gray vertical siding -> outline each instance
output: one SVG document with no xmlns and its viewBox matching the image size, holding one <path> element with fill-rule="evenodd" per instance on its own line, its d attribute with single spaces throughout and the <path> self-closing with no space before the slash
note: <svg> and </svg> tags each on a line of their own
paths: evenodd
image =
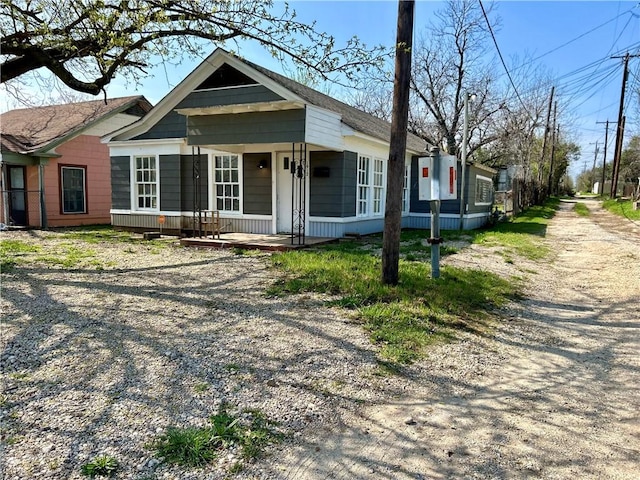
<svg viewBox="0 0 640 480">
<path fill-rule="evenodd" d="M 310 152 L 310 201 L 309 210 L 311 216 L 328 217 L 347 217 L 354 216 L 356 202 L 355 197 L 356 191 L 357 155 L 352 152 Z M 322 176 L 315 173 L 322 169 L 328 170 L 329 177 Z"/>
<path fill-rule="evenodd" d="M 343 213 L 343 217 L 350 217 L 356 215 L 357 176 L 357 160 L 358 156 L 356 152 L 344 151 L 343 192 L 342 203 Z"/>
<path fill-rule="evenodd" d="M 305 138 L 305 109 L 291 110 L 267 112 L 255 112 L 239 114 L 209 115 L 189 117 L 188 140 L 190 145 L 243 144 L 293 142 L 303 142 Z"/>
<path fill-rule="evenodd" d="M 131 187 L 130 164 L 130 156 L 116 156 L 110 158 L 111 161 L 112 209 L 122 209 L 127 210 L 131 209 Z"/>
<path fill-rule="evenodd" d="M 180 155 L 159 155 L 160 191 L 160 210 L 169 212 L 170 211 L 181 212 L 181 178 Z"/>
<path fill-rule="evenodd" d="M 188 212 L 194 210 L 194 195 L 195 191 L 193 173 L 193 157 L 190 155 L 182 155 L 180 158 L 180 188 L 181 211 Z M 200 155 L 201 187 L 200 203 L 202 209 L 208 209 L 208 166 L 207 155 Z"/>
<path fill-rule="evenodd" d="M 272 182 L 271 153 L 243 154 L 243 213 L 247 214 L 272 215 Z M 265 161 L 268 166 L 265 168 L 259 169 L 260 161 Z"/>
<path fill-rule="evenodd" d="M 344 178 L 344 154 L 341 152 L 310 152 L 310 200 L 309 211 L 311 216 L 332 217 L 343 217 L 343 206 L 342 201 Z M 319 177 L 316 173 L 319 169 L 328 169 L 329 177 Z"/>
</svg>

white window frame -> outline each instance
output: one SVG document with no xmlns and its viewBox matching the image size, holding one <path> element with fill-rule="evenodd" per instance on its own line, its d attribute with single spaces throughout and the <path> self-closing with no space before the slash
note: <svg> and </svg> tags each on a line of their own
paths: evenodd
<svg viewBox="0 0 640 480">
<path fill-rule="evenodd" d="M 242 214 L 243 209 L 242 200 L 243 193 L 242 188 L 242 170 L 243 160 L 241 155 L 225 153 L 217 153 L 212 156 L 212 166 L 214 183 L 213 198 L 213 205 L 214 209 L 227 214 Z M 232 167 L 234 158 L 236 162 L 236 166 Z M 225 159 L 229 161 L 225 168 Z M 218 167 L 218 160 L 220 160 L 220 167 Z M 218 192 L 222 192 L 221 196 Z M 237 209 L 233 207 L 237 205 Z M 238 201 L 235 204 L 234 200 Z M 236 175 L 234 178 L 234 171 Z"/>
<path fill-rule="evenodd" d="M 357 186 L 356 213 L 357 217 L 379 217 L 384 215 L 385 204 L 386 170 L 386 162 L 381 158 L 363 154 L 358 156 L 357 173 Z"/>
<path fill-rule="evenodd" d="M 87 187 L 86 178 L 87 176 L 86 167 L 84 166 L 60 165 L 60 177 L 61 199 L 61 210 L 63 215 L 83 214 L 87 214 Z M 78 170 L 82 172 L 82 196 L 83 198 L 82 211 L 67 211 L 65 208 L 65 170 Z"/>
<path fill-rule="evenodd" d="M 375 216 L 381 216 L 384 212 L 384 205 L 385 201 L 384 194 L 385 179 L 384 170 L 384 160 L 379 158 L 373 158 L 373 166 L 371 174 L 372 176 L 372 182 L 373 200 L 372 205 L 373 209 L 372 214 Z"/>
<path fill-rule="evenodd" d="M 409 213 L 410 209 L 410 187 L 409 189 L 411 166 L 406 164 L 405 165 L 403 182 L 402 199 L 402 213 Z"/>
<path fill-rule="evenodd" d="M 134 210 L 143 211 L 159 211 L 160 199 L 160 190 L 159 181 L 160 177 L 158 156 L 154 154 L 147 154 L 143 155 L 135 155 L 132 159 L 133 190 L 134 206 Z M 153 160 L 153 168 L 151 168 L 150 161 L 148 166 L 145 166 L 145 160 Z M 149 199 L 148 204 L 145 200 L 145 205 L 140 206 L 140 199 Z M 139 159 L 142 163 L 141 168 L 138 168 Z M 141 194 L 140 187 L 145 187 L 144 190 Z"/>
<path fill-rule="evenodd" d="M 358 217 L 369 216 L 369 212 L 371 195 L 371 157 L 364 155 L 360 155 L 358 158 L 357 181 L 357 198 L 356 213 Z"/>
<path fill-rule="evenodd" d="M 484 176 L 476 175 L 476 185 L 474 199 L 474 205 L 479 206 L 483 206 L 492 205 L 491 198 L 490 198 L 488 202 L 478 202 L 478 182 L 485 182 L 489 184 L 489 191 L 491 192 L 490 197 L 492 197 L 493 189 L 493 183 L 492 179 Z"/>
</svg>

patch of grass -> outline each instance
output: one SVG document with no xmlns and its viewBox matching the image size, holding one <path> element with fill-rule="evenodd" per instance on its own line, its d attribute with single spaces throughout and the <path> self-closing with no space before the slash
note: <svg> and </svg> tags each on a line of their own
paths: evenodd
<svg viewBox="0 0 640 480">
<path fill-rule="evenodd" d="M 91 478 L 98 476 L 106 476 L 110 477 L 114 475 L 120 466 L 117 459 L 112 456 L 106 455 L 102 455 L 95 458 L 91 461 L 81 466 L 81 470 L 82 474 Z"/>
<path fill-rule="evenodd" d="M 581 216 L 589 216 L 590 212 L 588 208 L 585 204 L 581 202 L 577 202 L 576 204 L 575 202 L 573 209 L 575 213 Z"/>
<path fill-rule="evenodd" d="M 193 387 L 195 393 L 202 393 L 210 389 L 210 385 L 207 383 L 202 382 L 197 384 Z"/>
<path fill-rule="evenodd" d="M 554 216 L 559 204 L 559 199 L 551 198 L 544 205 L 531 207 L 511 221 L 498 224 L 490 230 L 481 230 L 472 233 L 472 242 L 489 246 L 505 247 L 512 250 L 518 255 L 531 260 L 540 260 L 546 258 L 551 252 L 549 248 L 541 244 L 539 237 L 546 237 L 546 229 L 549 222 Z"/>
<path fill-rule="evenodd" d="M 128 243 L 141 242 L 142 240 L 135 238 L 128 232 L 114 230 L 112 226 L 108 225 L 95 225 L 89 226 L 69 227 L 55 230 L 62 234 L 63 238 L 73 240 L 80 240 L 89 243 L 105 243 L 103 242 Z"/>
<path fill-rule="evenodd" d="M 94 259 L 96 252 L 93 250 L 70 244 L 61 244 L 53 253 L 36 256 L 35 261 L 53 265 L 59 265 L 65 268 L 73 268 L 85 265 L 92 265 L 94 266 L 102 264 Z"/>
<path fill-rule="evenodd" d="M 266 446 L 280 439 L 281 435 L 274 430 L 274 423 L 267 420 L 261 412 L 254 410 L 245 410 L 242 416 L 233 416 L 228 411 L 224 404 L 217 414 L 210 417 L 210 425 L 204 427 L 170 428 L 149 446 L 155 451 L 155 455 L 167 463 L 198 467 L 205 465 L 217 457 L 219 453 L 232 446 L 239 447 L 243 460 L 251 460 L 260 456 Z"/>
<path fill-rule="evenodd" d="M 514 278 L 507 280 L 485 271 L 462 269 L 446 266 L 441 269 L 441 279 L 431 279 L 430 248 L 422 243 L 430 234 L 423 230 L 402 231 L 401 240 L 400 282 L 395 287 L 381 283 L 381 262 L 379 255 L 381 236 L 371 236 L 358 240 L 341 242 L 303 251 L 287 252 L 271 256 L 273 265 L 285 272 L 286 278 L 268 289 L 268 294 L 275 296 L 313 291 L 337 297 L 331 303 L 355 310 L 355 318 L 360 321 L 372 341 L 380 347 L 381 366 L 378 372 L 383 375 L 396 373 L 396 368 L 388 366 L 408 364 L 423 357 L 428 347 L 436 342 L 449 341 L 461 330 L 484 334 L 491 329 L 492 310 L 519 293 L 522 281 Z M 506 263 L 516 263 L 519 256 L 535 260 L 546 258 L 551 251 L 541 243 L 548 224 L 558 207 L 560 201 L 554 197 L 544 205 L 531 208 L 510 222 L 498 224 L 494 229 L 468 232 L 444 231 L 445 241 L 461 240 L 499 247 Z M 456 248 L 446 247 L 440 249 L 443 254 L 456 252 Z"/>
<path fill-rule="evenodd" d="M 101 270 L 107 265 L 112 265 L 112 262 L 106 263 L 96 258 L 96 251 L 83 245 L 66 241 L 56 242 L 49 245 L 38 245 L 19 240 L 1 240 L 0 245 L 0 265 L 3 272 L 9 271 L 19 265 L 25 265 L 41 263 L 66 268 L 92 267 Z"/>
<path fill-rule="evenodd" d="M 609 211 L 619 216 L 624 217 L 631 220 L 640 220 L 640 210 L 633 210 L 633 203 L 631 200 L 625 201 L 619 201 L 615 199 L 610 199 L 603 202 L 603 207 Z"/>
<path fill-rule="evenodd" d="M 356 316 L 362 322 L 372 341 L 380 346 L 380 356 L 386 360 L 403 364 L 410 363 L 424 356 L 426 347 L 436 342 L 453 338 L 456 328 L 481 332 L 486 329 L 490 309 L 503 303 L 516 292 L 517 286 L 490 273 L 449 267 L 443 267 L 440 280 L 432 280 L 430 263 L 400 261 L 400 281 L 397 286 L 383 285 L 380 279 L 381 266 L 378 258 L 366 252 L 344 252 L 329 250 L 286 252 L 272 257 L 273 264 L 288 273 L 288 278 L 272 287 L 269 291 L 272 295 L 313 291 L 330 294 L 339 297 L 334 303 L 343 307 L 357 309 Z"/>
<path fill-rule="evenodd" d="M 20 240 L 14 240 L 10 239 L 8 240 L 0 240 L 0 271 L 5 272 L 9 271 L 17 264 L 21 262 L 23 258 L 32 254 L 38 253 L 42 250 L 39 246 L 30 244 Z"/>
</svg>

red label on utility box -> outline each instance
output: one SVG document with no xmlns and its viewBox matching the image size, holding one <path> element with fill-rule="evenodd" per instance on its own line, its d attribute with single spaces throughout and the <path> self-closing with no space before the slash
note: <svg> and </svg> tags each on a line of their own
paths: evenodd
<svg viewBox="0 0 640 480">
<path fill-rule="evenodd" d="M 455 184 L 455 168 L 451 166 L 450 168 L 449 166 L 449 193 L 452 194 L 456 191 L 454 190 Z"/>
<path fill-rule="evenodd" d="M 424 178 L 428 178 L 429 174 L 429 168 L 427 167 L 423 167 L 422 172 L 422 177 Z"/>
</svg>

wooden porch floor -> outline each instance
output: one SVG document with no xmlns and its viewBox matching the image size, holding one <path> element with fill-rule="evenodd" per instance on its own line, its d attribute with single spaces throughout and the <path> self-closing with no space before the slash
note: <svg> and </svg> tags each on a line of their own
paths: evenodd
<svg viewBox="0 0 640 480">
<path fill-rule="evenodd" d="M 334 242 L 338 240 L 337 238 L 323 237 L 306 237 L 304 245 L 298 245 L 298 238 L 294 238 L 294 243 L 292 244 L 290 235 L 233 233 L 222 233 L 220 240 L 211 236 L 203 237 L 184 238 L 180 240 L 180 244 L 184 246 L 211 248 L 231 248 L 254 249 L 270 251 L 284 251 L 297 249 Z"/>
</svg>

